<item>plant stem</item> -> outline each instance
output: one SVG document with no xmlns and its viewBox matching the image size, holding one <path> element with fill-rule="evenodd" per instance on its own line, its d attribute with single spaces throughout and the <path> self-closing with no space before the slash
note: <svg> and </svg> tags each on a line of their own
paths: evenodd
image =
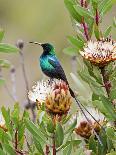
<svg viewBox="0 0 116 155">
<path fill-rule="evenodd" d="M 104 86 L 108 97 L 110 96 L 111 84 L 111 82 L 109 80 L 109 76 L 106 70 L 105 71 L 105 67 L 100 67 L 102 77 Z"/>
<path fill-rule="evenodd" d="M 84 30 L 84 34 L 86 38 L 87 42 L 89 40 L 89 36 L 87 24 L 85 22 L 84 17 L 82 17 L 82 22 L 81 22 Z M 80 3 L 81 7 L 83 7 L 87 8 L 87 4 L 85 0 L 85 3 L 84 0 L 81 0 Z"/>
<path fill-rule="evenodd" d="M 50 146 L 46 145 L 46 155 L 49 155 L 50 150 L 49 152 L 49 147 Z"/>
<path fill-rule="evenodd" d="M 82 1 L 80 3 L 83 8 L 84 5 L 84 0 L 80 0 Z"/>
<path fill-rule="evenodd" d="M 88 29 L 86 24 L 84 20 L 84 17 L 82 17 L 82 24 L 84 31 L 85 36 L 87 41 L 89 40 Z"/>
<path fill-rule="evenodd" d="M 17 150 L 18 146 L 18 130 L 16 128 L 15 137 L 15 150 Z"/>
<path fill-rule="evenodd" d="M 33 106 L 33 102 L 31 105 L 29 98 L 28 99 L 29 86 L 26 74 L 26 72 L 24 60 L 24 56 L 23 52 L 24 42 L 22 40 L 18 40 L 16 46 L 17 44 L 17 47 L 21 50 L 19 52 L 21 60 L 21 65 L 24 79 L 26 89 L 26 93 L 27 103 L 29 103 L 25 106 L 31 109 L 32 115 L 33 118 L 32 119 L 34 123 L 36 119 L 35 109 L 35 106 Z"/>
<path fill-rule="evenodd" d="M 53 133 L 53 155 L 56 155 L 56 147 L 55 144 L 56 146 L 55 141 L 55 133 Z"/>
<path fill-rule="evenodd" d="M 96 14 L 95 19 L 97 27 L 99 24 L 99 16 L 98 9 L 96 9 Z"/>
</svg>

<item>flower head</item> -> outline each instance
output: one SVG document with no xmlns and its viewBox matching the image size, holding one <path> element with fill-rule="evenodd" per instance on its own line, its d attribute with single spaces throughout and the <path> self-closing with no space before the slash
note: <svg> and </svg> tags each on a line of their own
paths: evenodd
<svg viewBox="0 0 116 155">
<path fill-rule="evenodd" d="M 91 114 L 99 123 L 99 124 L 94 120 L 93 119 L 90 115 L 90 114 L 87 113 L 87 111 L 84 111 L 85 114 L 89 120 L 89 122 L 88 122 L 83 114 L 79 111 L 77 115 L 74 115 L 71 121 L 73 121 L 73 118 L 74 120 L 76 116 L 77 118 L 77 124 L 75 130 L 76 134 L 77 134 L 82 137 L 85 138 L 89 138 L 93 133 L 93 129 L 97 132 L 99 132 L 101 127 L 102 126 L 104 122 L 104 118 L 103 114 L 101 114 L 98 110 L 94 108 L 88 107 L 87 109 Z"/>
<path fill-rule="evenodd" d="M 45 106 L 48 111 L 52 113 L 58 114 L 62 114 L 67 113 L 70 108 L 71 102 L 72 104 L 71 100 L 71 96 L 70 94 L 68 85 L 63 81 L 61 80 L 54 79 L 51 81 L 45 81 L 37 82 L 37 85 L 33 87 L 33 90 L 29 92 L 29 99 L 35 102 L 36 101 L 40 103 L 41 104 L 42 102 L 45 103 Z"/>
<path fill-rule="evenodd" d="M 102 67 L 104 66 L 108 63 L 112 61 L 116 60 L 116 41 L 114 41 L 110 39 L 107 38 L 107 39 L 102 38 L 101 40 L 97 41 L 91 41 L 93 40 L 88 41 L 83 50 L 84 51 L 80 51 L 80 53 L 84 58 L 88 60 L 95 65 L 100 66 L 98 67 Z"/>
</svg>

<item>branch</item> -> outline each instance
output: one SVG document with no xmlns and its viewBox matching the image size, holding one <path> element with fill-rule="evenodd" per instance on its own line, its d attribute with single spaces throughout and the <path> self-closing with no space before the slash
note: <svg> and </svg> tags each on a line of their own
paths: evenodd
<svg viewBox="0 0 116 155">
<path fill-rule="evenodd" d="M 56 155 L 56 150 L 55 137 L 55 133 L 53 133 L 53 140 L 52 138 L 53 142 L 53 155 Z"/>
<path fill-rule="evenodd" d="M 95 19 L 97 27 L 99 24 L 99 13 L 97 8 L 96 10 L 96 14 Z"/>
<path fill-rule="evenodd" d="M 33 106 L 30 102 L 29 97 L 28 99 L 29 86 L 26 74 L 26 72 L 24 60 L 24 56 L 23 52 L 24 42 L 22 40 L 18 40 L 16 44 L 16 46 L 21 50 L 19 52 L 21 60 L 21 65 L 24 79 L 26 90 L 26 96 L 28 104 L 26 106 L 30 108 L 32 113 L 33 121 L 34 123 L 36 118 L 35 109 L 34 111 L 35 107 L 34 109 Z"/>
<path fill-rule="evenodd" d="M 86 38 L 87 42 L 89 40 L 89 36 L 87 24 L 85 22 L 84 17 L 82 17 L 82 22 L 81 22 L 84 30 L 84 34 Z M 87 4 L 86 0 L 85 1 L 84 3 L 84 0 L 81 0 L 80 3 L 81 7 L 83 7 L 87 8 Z"/>
<path fill-rule="evenodd" d="M 108 97 L 110 96 L 111 84 L 111 82 L 109 80 L 109 76 L 106 70 L 105 71 L 105 67 L 100 67 L 102 77 L 104 86 Z"/>
<path fill-rule="evenodd" d="M 82 17 L 82 24 L 84 31 L 85 36 L 87 41 L 89 40 L 88 28 L 84 20 L 84 17 Z"/>
</svg>

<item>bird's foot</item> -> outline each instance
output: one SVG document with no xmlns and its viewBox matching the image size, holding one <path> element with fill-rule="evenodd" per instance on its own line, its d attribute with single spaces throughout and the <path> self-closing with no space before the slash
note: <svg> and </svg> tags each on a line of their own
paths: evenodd
<svg viewBox="0 0 116 155">
<path fill-rule="evenodd" d="M 50 78 L 48 84 L 51 85 L 52 85 L 53 80 L 54 79 Z"/>
</svg>

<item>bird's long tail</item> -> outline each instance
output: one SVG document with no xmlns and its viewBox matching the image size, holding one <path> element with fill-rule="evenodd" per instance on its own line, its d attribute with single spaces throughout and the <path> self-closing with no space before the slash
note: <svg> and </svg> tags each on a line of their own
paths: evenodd
<svg viewBox="0 0 116 155">
<path fill-rule="evenodd" d="M 84 116 L 90 125 L 91 125 L 91 123 L 84 111 L 85 110 L 93 119 L 96 123 L 97 122 L 100 127 L 104 130 L 104 129 L 100 124 L 95 118 L 87 109 L 76 97 L 74 92 L 70 87 L 69 90 L 71 95 L 75 100 L 81 112 Z M 96 135 L 97 138 L 100 144 L 103 145 L 101 140 L 97 133 L 96 132 L 92 126 L 92 130 L 93 129 L 95 135 Z M 84 107 L 84 110 L 83 109 Z"/>
</svg>

